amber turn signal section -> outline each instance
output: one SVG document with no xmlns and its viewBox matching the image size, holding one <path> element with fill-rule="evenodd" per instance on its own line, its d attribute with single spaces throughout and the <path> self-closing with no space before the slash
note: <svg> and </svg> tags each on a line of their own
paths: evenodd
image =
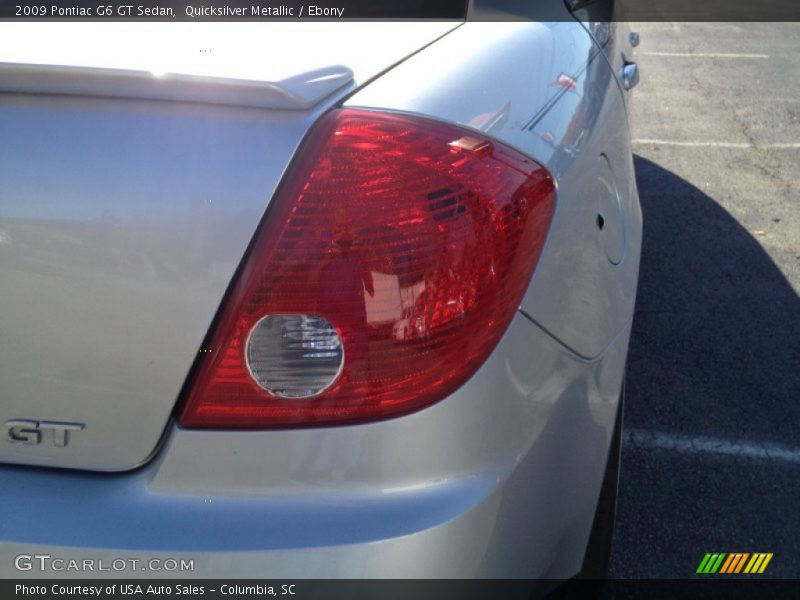
<svg viewBox="0 0 800 600">
<path fill-rule="evenodd" d="M 555 186 L 549 173 L 533 160 L 476 132 L 414 116 L 345 109 L 331 112 L 316 125 L 273 200 L 210 335 L 211 354 L 201 355 L 180 419 L 182 426 L 200 428 L 261 428 L 312 425 L 375 420 L 416 411 L 448 396 L 472 376 L 495 348 L 514 315 L 529 284 L 550 227 L 555 203 Z M 280 381 L 301 393 L 277 394 L 253 370 L 251 333 L 279 315 L 312 315 L 318 324 L 293 325 L 296 329 L 309 328 L 309 338 L 331 347 L 309 347 L 307 359 L 301 343 L 290 356 L 281 354 L 280 344 L 267 347 L 277 354 L 261 364 L 266 374 L 280 367 Z M 341 366 L 322 362 L 324 352 L 341 352 Z M 314 361 L 328 369 L 329 382 L 311 367 Z"/>
</svg>

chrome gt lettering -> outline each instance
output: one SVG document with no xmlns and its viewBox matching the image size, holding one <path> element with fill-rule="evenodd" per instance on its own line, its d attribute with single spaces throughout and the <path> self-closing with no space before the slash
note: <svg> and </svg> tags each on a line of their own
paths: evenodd
<svg viewBox="0 0 800 600">
<path fill-rule="evenodd" d="M 84 429 L 85 425 L 81 423 L 74 423 L 47 421 L 40 421 L 20 419 L 15 419 L 4 422 L 4 427 L 6 440 L 11 443 L 25 445 L 39 445 L 49 436 L 43 436 L 43 432 L 52 431 L 52 444 L 59 447 L 67 446 L 69 439 L 69 432 L 80 431 Z"/>
</svg>

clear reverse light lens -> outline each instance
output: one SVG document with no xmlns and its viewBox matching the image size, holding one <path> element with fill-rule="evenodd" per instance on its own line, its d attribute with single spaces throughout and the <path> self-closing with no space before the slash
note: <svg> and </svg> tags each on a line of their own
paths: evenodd
<svg viewBox="0 0 800 600">
<path fill-rule="evenodd" d="M 257 322 L 249 336 L 247 346 L 247 362 L 251 375 L 258 385 L 275 396 L 287 398 L 306 398 L 318 394 L 331 385 L 341 372 L 344 356 L 341 339 L 332 325 L 323 317 L 307 315 L 268 315 Z"/>
</svg>

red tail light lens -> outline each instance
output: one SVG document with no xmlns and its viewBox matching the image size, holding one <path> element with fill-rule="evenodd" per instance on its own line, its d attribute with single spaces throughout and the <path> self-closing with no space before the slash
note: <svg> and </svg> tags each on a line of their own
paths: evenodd
<svg viewBox="0 0 800 600">
<path fill-rule="evenodd" d="M 553 180 L 543 167 L 512 149 L 460 128 L 416 117 L 345 109 L 331 112 L 315 127 L 305 148 L 290 169 L 263 222 L 211 336 L 210 353 L 203 354 L 180 420 L 184 426 L 206 428 L 257 428 L 379 419 L 417 410 L 452 393 L 477 370 L 501 338 L 522 299 L 543 246 L 553 214 L 555 194 Z M 263 348 L 266 354 L 255 361 L 251 356 Z M 304 384 L 306 373 L 313 383 Z"/>
</svg>

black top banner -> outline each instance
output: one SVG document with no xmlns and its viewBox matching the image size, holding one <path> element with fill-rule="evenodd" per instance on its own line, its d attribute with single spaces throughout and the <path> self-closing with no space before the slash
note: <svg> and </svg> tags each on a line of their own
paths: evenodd
<svg viewBox="0 0 800 600">
<path fill-rule="evenodd" d="M 60 0 L 0 0 L 0 20 L 84 20 L 127 21 L 271 21 L 408 20 L 527 21 L 546 21 L 571 19 L 570 11 L 586 11 L 612 15 L 615 21 L 800 21 L 800 1 L 794 0 L 317 0 L 311 2 L 292 0 Z"/>
<path fill-rule="evenodd" d="M 66 19 L 81 20 L 94 19 L 111 20 L 208 21 L 246 20 L 251 21 L 336 20 L 398 20 L 411 19 L 434 20 L 465 20 L 467 16 L 467 2 L 463 0 L 316 0 L 309 2 L 294 0 L 60 0 L 15 0 L 11 1 L 1 0 L 0 19 L 16 18 L 58 20 Z"/>
</svg>

